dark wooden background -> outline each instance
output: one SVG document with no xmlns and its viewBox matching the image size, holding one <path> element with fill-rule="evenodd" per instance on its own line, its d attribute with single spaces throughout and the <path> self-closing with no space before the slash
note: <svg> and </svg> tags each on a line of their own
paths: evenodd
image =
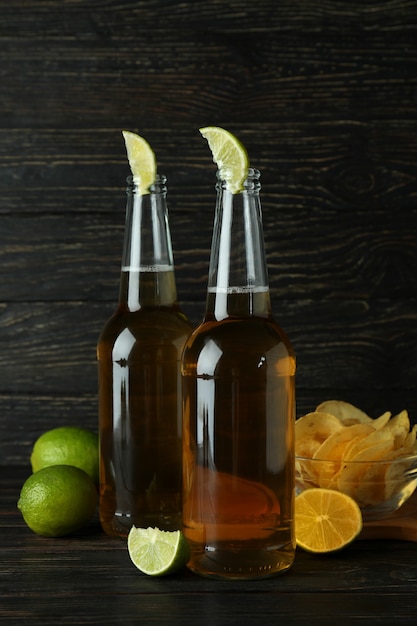
<svg viewBox="0 0 417 626">
<path fill-rule="evenodd" d="M 168 176 L 170 214 L 179 295 L 185 311 L 196 324 L 203 314 L 214 203 L 215 170 L 207 145 L 197 132 L 201 125 L 222 125 L 238 135 L 246 145 L 253 165 L 261 169 L 265 236 L 275 317 L 289 334 L 297 354 L 297 415 L 312 409 L 319 402 L 333 397 L 350 401 L 373 414 L 407 408 L 414 422 L 417 414 L 417 2 L 408 0 L 229 0 L 187 0 L 0 0 L 0 464 L 26 464 L 34 439 L 45 429 L 69 423 L 97 428 L 95 345 L 100 329 L 116 305 L 125 211 L 125 177 L 129 175 L 121 128 L 141 133 L 156 150 L 160 171 Z"/>
</svg>

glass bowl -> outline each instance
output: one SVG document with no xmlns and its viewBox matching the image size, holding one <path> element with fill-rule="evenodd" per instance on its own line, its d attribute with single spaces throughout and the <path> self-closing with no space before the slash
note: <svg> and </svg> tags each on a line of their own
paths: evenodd
<svg viewBox="0 0 417 626">
<path fill-rule="evenodd" d="M 415 490 L 417 485 L 417 454 L 410 454 L 390 460 L 371 460 L 353 461 L 314 459 L 299 456 L 295 456 L 295 471 L 296 493 L 315 487 L 333 489 L 346 493 L 356 501 L 361 509 L 364 521 L 372 521 L 389 517 L 396 511 L 408 500 Z"/>
</svg>

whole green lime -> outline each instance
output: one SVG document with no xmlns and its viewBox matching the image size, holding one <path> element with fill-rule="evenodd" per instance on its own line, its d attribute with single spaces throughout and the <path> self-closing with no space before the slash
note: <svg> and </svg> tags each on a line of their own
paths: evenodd
<svg viewBox="0 0 417 626">
<path fill-rule="evenodd" d="M 17 505 L 26 523 L 35 533 L 48 537 L 59 537 L 74 533 L 87 524 L 95 513 L 97 502 L 97 489 L 89 475 L 77 467 L 66 465 L 54 465 L 42 469 L 30 476 L 23 485 Z"/>
<path fill-rule="evenodd" d="M 85 471 L 92 479 L 95 484 L 98 484 L 99 476 L 99 442 L 98 435 L 90 430 L 78 427 L 65 426 L 50 430 L 42 434 L 35 442 L 30 459 L 33 473 L 46 467 L 56 465 L 69 465 L 77 467 Z"/>
</svg>

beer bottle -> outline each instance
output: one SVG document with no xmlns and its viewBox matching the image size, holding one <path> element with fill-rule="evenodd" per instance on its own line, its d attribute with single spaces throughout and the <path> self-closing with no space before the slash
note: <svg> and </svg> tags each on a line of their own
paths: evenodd
<svg viewBox="0 0 417 626">
<path fill-rule="evenodd" d="M 262 228 L 259 171 L 250 167 L 241 191 L 233 194 L 218 173 L 216 206 L 209 271 L 206 309 L 203 321 L 189 337 L 185 345 L 182 362 L 184 420 L 183 425 L 183 529 L 191 547 L 190 569 L 205 576 L 234 579 L 252 579 L 270 576 L 287 570 L 293 562 L 295 551 L 293 516 L 294 482 L 295 356 L 288 338 L 272 317 Z"/>
<path fill-rule="evenodd" d="M 100 495 L 99 504 L 101 525 L 106 533 L 125 537 L 133 525 L 140 527 L 155 526 L 164 530 L 175 530 L 181 528 L 181 454 L 182 428 L 180 359 L 184 343 L 192 327 L 178 305 L 166 201 L 166 177 L 158 174 L 146 193 L 142 193 L 133 177 L 128 177 L 126 222 L 118 308 L 105 326 L 100 336 L 97 349 L 99 370 Z"/>
</svg>

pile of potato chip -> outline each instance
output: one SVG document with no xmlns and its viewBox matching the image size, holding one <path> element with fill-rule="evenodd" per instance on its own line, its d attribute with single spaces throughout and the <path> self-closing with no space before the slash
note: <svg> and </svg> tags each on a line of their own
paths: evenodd
<svg viewBox="0 0 417 626">
<path fill-rule="evenodd" d="M 321 403 L 314 411 L 299 418 L 295 424 L 296 478 L 298 489 L 314 487 L 337 489 L 353 497 L 361 507 L 372 507 L 393 501 L 394 509 L 401 505 L 413 492 L 417 483 L 417 423 L 411 428 L 408 414 L 405 409 L 393 417 L 388 411 L 374 420 L 361 410 L 347 402 L 332 400 Z"/>
</svg>

